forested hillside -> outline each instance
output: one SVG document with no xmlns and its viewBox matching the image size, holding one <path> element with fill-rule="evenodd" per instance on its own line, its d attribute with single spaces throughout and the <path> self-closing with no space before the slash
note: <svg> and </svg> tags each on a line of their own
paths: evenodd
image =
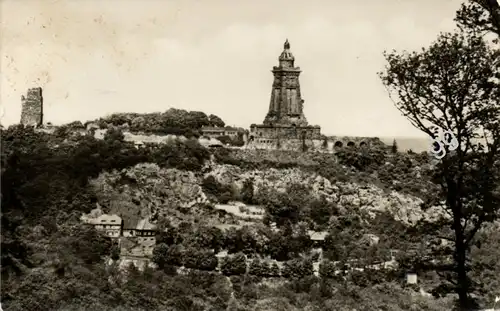
<svg viewBox="0 0 500 311">
<path fill-rule="evenodd" d="M 194 138 L 138 148 L 124 140 L 120 129 L 110 128 L 102 141 L 90 135 L 50 134 L 21 126 L 14 126 L 2 131 L 2 304 L 5 310 L 265 310 L 339 310 L 343 308 L 385 306 L 397 310 L 417 309 L 442 310 L 449 301 L 419 295 L 419 289 L 405 286 L 405 274 L 435 241 L 415 226 L 422 216 L 434 214 L 421 212 L 419 207 L 433 186 L 430 177 L 433 167 L 426 154 L 393 154 L 380 150 L 350 150 L 336 154 L 305 154 L 275 151 L 213 150 L 202 148 Z M 140 271 L 132 267 L 122 272 L 116 264 L 108 265 L 108 259 L 116 257 L 112 240 L 81 224 L 79 217 L 95 208 L 98 204 L 105 212 L 135 215 L 151 215 L 160 228 L 153 258 L 158 267 Z M 262 217 L 242 218 L 215 208 L 233 200 L 263 209 Z M 399 250 L 396 260 L 402 264 L 397 270 L 372 270 L 371 265 L 391 260 L 391 250 Z M 419 274 L 422 290 L 431 291 L 439 284 L 437 276 L 431 271 Z M 321 257 L 307 234 L 309 229 L 327 233 Z M 483 281 L 497 282 L 498 263 L 489 261 L 490 273 L 482 272 Z M 365 268 L 364 272 L 349 271 L 345 264 Z M 226 259 L 214 256 L 220 250 L 230 254 Z M 483 243 L 499 243 L 491 235 Z M 188 273 L 176 271 L 181 266 L 187 268 Z M 492 295 L 495 289 L 487 286 L 485 290 Z M 223 226 L 234 226 L 227 231 Z"/>
<path fill-rule="evenodd" d="M 500 296 L 500 108 L 499 61 L 500 7 L 496 0 L 466 0 L 455 16 L 460 29 L 439 35 L 433 44 L 416 52 L 384 52 L 386 66 L 379 76 L 397 108 L 416 128 L 433 138 L 434 157 L 426 153 L 398 152 L 396 144 L 391 148 L 346 148 L 333 154 L 235 148 L 204 148 L 199 142 L 202 126 L 225 126 L 218 116 L 176 109 L 150 114 L 117 114 L 84 124 L 75 122 L 49 130 L 17 125 L 1 130 L 1 302 L 3 310 L 165 310 L 256 311 L 449 310 L 467 311 L 490 307 Z M 102 213 L 133 221 L 135 230 L 149 234 L 140 238 L 151 243 L 151 253 L 143 256 L 150 266 L 128 265 L 119 238 L 107 236 L 93 223 L 84 224 L 82 216 Z M 126 140 L 124 134 L 171 136 L 154 143 L 135 144 Z M 436 135 L 435 127 L 443 129 L 448 135 Z M 98 129 L 105 135 L 96 137 Z"/>
</svg>

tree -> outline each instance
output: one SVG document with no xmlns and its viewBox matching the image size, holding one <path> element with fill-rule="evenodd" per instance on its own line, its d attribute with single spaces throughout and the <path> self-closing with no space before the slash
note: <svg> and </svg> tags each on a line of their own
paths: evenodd
<svg viewBox="0 0 500 311">
<path fill-rule="evenodd" d="M 124 135 L 120 129 L 115 127 L 111 127 L 111 128 L 107 130 L 106 134 L 104 136 L 104 140 L 107 141 L 114 141 L 123 142 L 124 140 Z"/>
<path fill-rule="evenodd" d="M 455 151 L 444 145 L 447 155 L 440 161 L 433 177 L 440 190 L 430 193 L 424 208 L 436 205 L 443 207 L 450 217 L 437 224 L 434 231 L 427 230 L 428 234 L 436 234 L 444 228 L 451 227 L 452 231 L 446 238 L 453 243 L 453 265 L 449 266 L 444 276 L 450 280 L 453 286 L 449 287 L 458 294 L 460 308 L 464 310 L 473 307 L 469 294 L 473 289 L 468 275 L 469 263 L 469 251 L 475 235 L 485 223 L 493 221 L 498 215 L 498 209 L 500 205 L 498 160 L 500 156 L 500 98 L 497 92 L 498 88 L 493 82 L 497 74 L 495 70 L 499 52 L 491 49 L 483 39 L 473 33 L 459 32 L 450 34 L 441 34 L 431 46 L 417 53 L 384 53 L 388 64 L 385 71 L 380 76 L 396 106 L 416 128 L 434 138 L 433 125 L 451 131 L 457 139 L 458 145 Z M 483 135 L 483 141 L 476 140 Z"/>
<path fill-rule="evenodd" d="M 225 125 L 224 121 L 219 117 L 213 114 L 210 114 L 208 118 L 211 126 L 220 127 L 224 127 Z"/>
<path fill-rule="evenodd" d="M 222 261 L 221 266 L 221 270 L 224 275 L 242 275 L 246 273 L 247 264 L 245 254 L 241 253 L 234 254 L 236 255 L 225 257 Z"/>
<path fill-rule="evenodd" d="M 241 198 L 244 203 L 249 204 L 253 204 L 254 187 L 254 183 L 253 178 L 248 178 L 250 179 L 246 179 L 243 183 L 243 186 L 241 192 Z"/>
<path fill-rule="evenodd" d="M 398 151 L 398 146 L 396 141 L 394 138 L 391 148 L 391 152 L 394 154 L 396 154 Z"/>
<path fill-rule="evenodd" d="M 314 270 L 313 269 L 313 264 L 310 259 L 306 258 L 307 259 L 295 259 L 285 262 L 283 268 L 282 275 L 287 278 L 301 278 L 313 275 Z"/>
<path fill-rule="evenodd" d="M 470 0 L 462 4 L 461 8 L 457 12 L 455 20 L 457 21 L 460 27 L 481 33 L 492 32 L 499 36 L 500 36 L 500 6 L 497 0 Z"/>
<path fill-rule="evenodd" d="M 249 268 L 249 274 L 257 276 L 266 276 L 266 270 L 265 272 L 266 264 L 267 263 L 261 261 L 259 258 L 256 258 L 250 263 Z"/>
</svg>

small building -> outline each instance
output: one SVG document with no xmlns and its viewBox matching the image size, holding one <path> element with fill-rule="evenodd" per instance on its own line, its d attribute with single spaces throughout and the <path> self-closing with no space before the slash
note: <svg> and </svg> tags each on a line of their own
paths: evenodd
<svg viewBox="0 0 500 311">
<path fill-rule="evenodd" d="M 227 127 L 202 127 L 201 131 L 203 136 L 205 136 L 211 138 L 215 138 L 221 136 L 237 137 L 241 132 L 242 135 L 245 131 L 239 128 L 238 128 L 226 126 Z"/>
<path fill-rule="evenodd" d="M 117 215 L 111 215 L 103 214 L 96 218 L 92 219 L 93 218 L 84 220 L 86 223 L 94 226 L 96 230 L 104 232 L 109 237 L 117 238 L 121 235 L 122 223 L 122 218 Z"/>
<path fill-rule="evenodd" d="M 308 234 L 309 235 L 311 242 L 312 240 L 313 247 L 321 247 L 323 244 L 328 232 L 324 231 L 319 232 L 310 230 L 309 229 Z"/>
<path fill-rule="evenodd" d="M 407 275 L 407 284 L 417 284 L 417 274 L 414 272 L 408 272 Z"/>
<path fill-rule="evenodd" d="M 135 237 L 136 235 L 136 230 L 138 222 L 138 220 L 137 219 L 133 219 L 126 217 L 123 220 L 122 236 L 127 237 Z"/>
<path fill-rule="evenodd" d="M 140 219 L 139 220 L 135 219 L 125 218 L 123 221 L 123 231 L 122 235 L 125 237 L 154 237 L 156 233 L 156 225 L 151 223 L 148 218 Z"/>
<path fill-rule="evenodd" d="M 151 223 L 148 218 L 146 218 L 139 220 L 139 221 L 136 228 L 136 236 L 148 237 L 155 236 L 156 232 L 156 225 Z"/>
</svg>

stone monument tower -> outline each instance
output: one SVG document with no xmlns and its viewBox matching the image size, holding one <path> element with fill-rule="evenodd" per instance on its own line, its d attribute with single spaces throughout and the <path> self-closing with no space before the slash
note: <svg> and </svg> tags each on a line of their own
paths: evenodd
<svg viewBox="0 0 500 311">
<path fill-rule="evenodd" d="M 295 59 L 290 50 L 290 44 L 287 39 L 284 44 L 284 48 L 279 57 L 279 65 L 273 67 L 272 71 L 274 78 L 268 112 L 262 124 L 252 124 L 250 128 L 250 141 L 257 141 L 269 143 L 274 140 L 287 139 L 318 139 L 321 135 L 319 126 L 309 126 L 303 110 L 304 99 L 303 101 L 301 91 L 299 80 L 299 76 L 301 72 L 300 67 L 295 67 Z"/>
<path fill-rule="evenodd" d="M 40 87 L 28 89 L 26 97 L 23 95 L 21 98 L 22 105 L 21 120 L 21 124 L 26 125 L 35 126 L 35 127 L 43 125 L 43 103 L 42 88 Z"/>
<path fill-rule="evenodd" d="M 300 67 L 294 67 L 294 63 L 295 59 L 293 55 L 290 51 L 290 44 L 287 39 L 284 45 L 284 49 L 279 58 L 279 66 L 274 66 L 272 71 L 274 76 L 274 81 L 272 87 L 271 99 L 268 112 L 263 123 L 266 125 L 277 124 L 303 126 L 308 124 L 303 112 L 303 105 L 304 101 L 301 96 L 299 77 L 301 72 Z"/>
</svg>

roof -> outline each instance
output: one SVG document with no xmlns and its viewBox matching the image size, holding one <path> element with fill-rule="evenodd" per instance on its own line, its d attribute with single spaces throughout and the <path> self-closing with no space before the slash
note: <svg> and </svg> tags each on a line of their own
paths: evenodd
<svg viewBox="0 0 500 311">
<path fill-rule="evenodd" d="M 156 225 L 151 223 L 149 220 L 149 218 L 143 218 L 145 219 L 141 219 L 137 224 L 136 229 L 139 230 L 154 230 L 156 229 Z"/>
<path fill-rule="evenodd" d="M 138 218 L 125 217 L 124 219 L 123 217 L 123 227 L 125 230 L 128 229 L 134 229 L 137 227 L 139 220 Z"/>
<path fill-rule="evenodd" d="M 221 132 L 225 131 L 225 128 L 223 127 L 202 127 L 201 131 L 216 131 Z"/>
<path fill-rule="evenodd" d="M 323 231 L 319 232 L 313 231 L 309 230 L 311 231 L 308 231 L 308 234 L 311 240 L 321 241 L 324 240 L 328 233 L 329 232 Z"/>
<path fill-rule="evenodd" d="M 208 127 L 202 127 L 201 131 L 215 131 L 219 132 L 228 131 L 244 131 L 244 129 L 235 127 L 228 126 L 222 127 L 210 127 L 206 126 Z"/>
</svg>

